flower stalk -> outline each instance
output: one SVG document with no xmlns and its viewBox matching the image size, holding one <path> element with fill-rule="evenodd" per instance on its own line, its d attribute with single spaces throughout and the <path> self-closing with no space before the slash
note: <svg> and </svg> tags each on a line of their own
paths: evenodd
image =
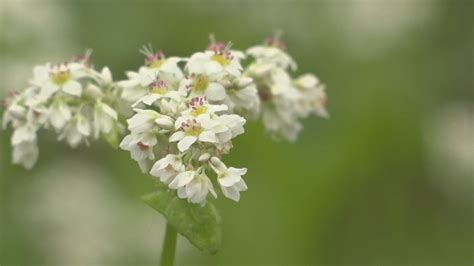
<svg viewBox="0 0 474 266">
<path fill-rule="evenodd" d="M 165 234 L 162 252 L 160 265 L 163 266 L 172 266 L 174 263 L 175 252 L 176 248 L 177 232 L 173 226 L 168 223 L 167 222 L 165 230 Z"/>
</svg>

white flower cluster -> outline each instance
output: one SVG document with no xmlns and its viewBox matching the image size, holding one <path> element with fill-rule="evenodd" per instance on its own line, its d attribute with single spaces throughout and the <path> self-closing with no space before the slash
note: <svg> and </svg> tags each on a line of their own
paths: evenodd
<svg viewBox="0 0 474 266">
<path fill-rule="evenodd" d="M 144 172 L 148 172 L 172 189 L 176 189 L 179 198 L 186 198 L 189 202 L 203 204 L 210 193 L 217 198 L 210 176 L 214 175 L 224 195 L 237 202 L 240 198 L 240 192 L 246 190 L 247 186 L 241 176 L 245 174 L 247 170 L 228 167 L 220 160 L 232 147 L 232 139 L 244 132 L 243 126 L 246 121 L 243 117 L 233 113 L 237 110 L 244 110 L 250 113 L 255 113 L 259 105 L 257 91 L 251 79 L 242 78 L 242 67 L 239 60 L 245 56 L 241 52 L 229 50 L 229 46 L 225 46 L 220 43 L 213 43 L 207 51 L 195 53 L 189 58 L 165 57 L 161 51 L 153 52 L 149 46 L 143 51 L 146 56 L 145 65 L 136 72 L 127 72 L 128 80 L 117 83 L 123 88 L 122 98 L 133 102 L 135 115 L 127 121 L 130 134 L 125 137 L 120 145 L 122 149 L 130 151 L 132 158 L 137 161 Z M 177 63 L 186 62 L 182 70 Z"/>
<path fill-rule="evenodd" d="M 248 49 L 247 54 L 254 59 L 246 69 L 244 75 L 253 79 L 258 88 L 258 92 L 262 105 L 262 118 L 264 125 L 269 132 L 275 136 L 283 138 L 294 142 L 302 128 L 300 121 L 301 118 L 305 118 L 312 113 L 322 117 L 329 117 L 325 107 L 326 97 L 324 86 L 314 74 L 305 74 L 295 79 L 292 78 L 289 71 L 295 71 L 297 67 L 296 63 L 285 51 L 285 47 L 278 37 L 274 38 L 267 38 L 264 45 L 255 46 Z"/>
<path fill-rule="evenodd" d="M 296 70 L 296 63 L 287 53 L 279 37 L 266 39 L 265 44 L 252 47 L 245 52 L 231 50 L 231 45 L 211 39 L 211 44 L 206 51 L 194 53 L 189 58 L 167 57 L 160 51 L 154 52 L 150 46 L 144 46 L 145 64 L 136 71 L 126 72 L 127 79 L 113 84 L 110 71 L 104 67 L 100 73 L 89 65 L 89 54 L 74 58 L 66 63 L 54 65 L 48 64 L 34 68 L 34 77 L 30 82 L 31 86 L 20 94 L 13 94 L 6 101 L 7 107 L 3 117 L 3 128 L 12 123 L 14 131 L 11 141 L 13 148 L 13 162 L 29 168 L 33 167 L 38 157 L 37 132 L 40 128 L 53 128 L 59 135 L 59 140 L 65 140 L 73 147 L 99 137 L 112 144 L 117 144 L 123 132 L 117 111 L 123 103 L 133 108 L 133 115 L 127 122 L 129 132 L 120 143 L 121 148 L 128 151 L 143 171 L 152 175 L 171 189 L 177 190 L 177 195 L 193 203 L 204 204 L 209 193 L 216 198 L 215 183 L 219 186 L 224 196 L 236 201 L 240 200 L 240 192 L 247 190 L 247 186 L 242 177 L 248 170 L 225 166 L 221 158 L 231 150 L 233 138 L 243 133 L 246 119 L 257 119 L 261 116 L 265 127 L 272 135 L 294 141 L 302 127 L 300 119 L 312 114 L 327 117 L 325 88 L 313 74 L 306 74 L 294 79 L 289 72 Z M 247 56 L 252 59 L 246 68 L 240 64 Z M 121 116 L 127 116 L 124 110 Z"/>
<path fill-rule="evenodd" d="M 58 64 L 47 64 L 35 67 L 33 71 L 34 77 L 30 81 L 30 86 L 21 93 L 12 93 L 6 100 L 6 109 L 3 115 L 2 124 L 5 129 L 10 123 L 14 129 L 11 141 L 13 148 L 13 163 L 22 165 L 30 170 L 35 164 L 38 158 L 37 135 L 38 130 L 42 128 L 48 129 L 52 128 L 57 132 L 59 140 L 66 140 L 70 146 L 75 147 L 82 143 L 87 143 L 90 138 L 96 139 L 101 136 L 110 141 L 118 141 L 118 135 L 121 127 L 118 121 L 118 116 L 115 110 L 117 98 L 114 94 L 112 76 L 108 68 L 104 67 L 100 73 L 89 65 L 90 51 L 83 56 L 76 56 L 66 63 Z"/>
</svg>

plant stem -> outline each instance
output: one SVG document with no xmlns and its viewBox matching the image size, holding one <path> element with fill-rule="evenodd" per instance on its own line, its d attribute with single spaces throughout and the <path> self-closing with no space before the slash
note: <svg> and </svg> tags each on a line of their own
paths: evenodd
<svg viewBox="0 0 474 266">
<path fill-rule="evenodd" d="M 168 223 L 166 225 L 164 242 L 162 252 L 160 265 L 163 266 L 173 266 L 173 265 L 175 254 L 176 245 L 177 233 L 174 227 Z"/>
</svg>

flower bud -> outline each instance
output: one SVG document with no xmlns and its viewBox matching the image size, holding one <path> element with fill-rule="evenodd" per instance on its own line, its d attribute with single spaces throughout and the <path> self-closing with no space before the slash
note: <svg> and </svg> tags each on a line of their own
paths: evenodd
<svg viewBox="0 0 474 266">
<path fill-rule="evenodd" d="M 216 173 L 218 172 L 222 172 L 226 170 L 227 168 L 223 162 L 217 157 L 213 156 L 210 161 L 211 165 Z"/>
<path fill-rule="evenodd" d="M 173 128 L 174 124 L 174 122 L 172 118 L 168 116 L 164 115 L 162 115 L 154 121 L 162 128 L 169 129 Z"/>
<path fill-rule="evenodd" d="M 93 84 L 89 84 L 86 89 L 85 91 L 86 95 L 90 96 L 92 98 L 98 98 L 103 97 L 103 94 L 100 88 Z"/>
<path fill-rule="evenodd" d="M 198 159 L 200 162 L 204 162 L 209 160 L 210 156 L 210 155 L 209 153 L 205 153 L 201 155 Z"/>
</svg>

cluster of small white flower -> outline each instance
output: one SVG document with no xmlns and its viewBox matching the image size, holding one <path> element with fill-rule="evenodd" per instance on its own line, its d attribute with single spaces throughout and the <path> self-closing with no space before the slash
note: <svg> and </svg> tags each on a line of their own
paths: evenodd
<svg viewBox="0 0 474 266">
<path fill-rule="evenodd" d="M 252 78 L 257 86 L 261 104 L 262 114 L 261 114 L 264 126 L 270 133 L 276 137 L 283 138 L 294 142 L 302 128 L 302 126 L 299 119 L 304 118 L 313 113 L 319 116 L 327 118 L 328 114 L 325 107 L 326 98 L 325 87 L 314 74 L 305 74 L 293 80 L 289 72 L 294 71 L 298 68 L 295 62 L 285 51 L 286 49 L 284 44 L 278 36 L 265 39 L 265 44 L 252 47 L 247 50 L 247 54 L 253 59 L 244 72 L 244 76 Z"/>
<path fill-rule="evenodd" d="M 325 107 L 326 96 L 324 87 L 313 74 L 305 74 L 293 80 L 288 71 L 296 71 L 296 63 L 285 51 L 283 44 L 277 36 L 266 40 L 265 44 L 249 48 L 246 53 L 230 49 L 232 45 L 212 40 L 206 51 L 195 53 L 188 58 L 166 57 L 162 51 L 154 52 L 150 46 L 145 46 L 142 52 L 146 57 L 144 66 L 135 71 L 126 72 L 127 79 L 113 84 L 110 71 L 106 67 L 99 73 L 89 65 L 89 53 L 63 64 L 38 66 L 34 70 L 34 77 L 29 88 L 20 94 L 13 94 L 7 100 L 7 109 L 3 117 L 3 127 L 11 123 L 15 130 L 12 137 L 13 153 L 13 162 L 31 168 L 37 160 L 36 132 L 41 128 L 54 128 L 59 134 L 59 140 L 65 139 L 73 148 L 91 138 L 102 138 L 110 143 L 117 143 L 123 128 L 117 116 L 127 116 L 126 111 L 117 113 L 120 104 L 133 107 L 133 116 L 127 120 L 129 134 L 123 138 L 120 147 L 130 152 L 131 156 L 145 173 L 149 173 L 172 189 L 176 189 L 178 196 L 192 203 L 204 204 L 209 193 L 217 197 L 210 176 L 215 176 L 223 195 L 235 201 L 240 201 L 240 192 L 246 190 L 247 186 L 242 177 L 248 169 L 227 167 L 220 159 L 232 149 L 232 139 L 243 133 L 246 119 L 258 119 L 261 115 L 265 127 L 272 135 L 294 141 L 302 127 L 300 119 L 313 113 L 323 117 L 328 117 Z M 244 70 L 241 63 L 248 55 L 252 60 Z"/>
<path fill-rule="evenodd" d="M 247 120 L 233 112 L 238 109 L 253 113 L 258 106 L 257 91 L 250 78 L 242 78 L 242 67 L 239 60 L 245 56 L 241 52 L 233 51 L 221 43 L 213 43 L 207 51 L 193 54 L 189 59 L 172 57 L 166 58 L 161 51 L 153 52 L 149 46 L 143 51 L 146 56 L 145 65 L 136 72 L 127 72 L 129 79 L 118 83 L 123 89 L 122 98 L 133 102 L 135 115 L 127 121 L 130 134 L 124 138 L 120 145 L 122 149 L 130 151 L 132 158 L 137 161 L 144 172 L 148 172 L 172 189 L 176 189 L 179 198 L 185 198 L 192 203 L 204 203 L 209 193 L 217 197 L 209 175 L 215 174 L 219 185 L 225 196 L 236 201 L 240 200 L 240 192 L 246 190 L 247 186 L 241 176 L 245 174 L 247 170 L 228 167 L 220 160 L 232 147 L 232 139 L 244 132 L 243 126 Z M 183 70 L 179 67 L 178 62 L 186 62 Z M 150 170 L 150 161 L 154 163 Z"/>
<path fill-rule="evenodd" d="M 3 129 L 11 124 L 14 130 L 11 140 L 13 148 L 13 163 L 22 165 L 30 170 L 35 164 L 39 153 L 37 145 L 37 131 L 42 128 L 48 129 L 53 128 L 58 134 L 58 140 L 66 140 L 70 146 L 75 147 L 82 143 L 88 144 L 88 139 L 102 136 L 105 140 L 118 142 L 119 131 L 122 127 L 118 121 L 118 116 L 116 110 L 116 102 L 118 98 L 115 94 L 111 73 L 107 67 L 103 68 L 101 72 L 96 71 L 89 63 L 90 53 L 89 50 L 85 55 L 73 57 L 70 61 L 60 64 L 47 64 L 35 67 L 33 71 L 34 77 L 30 82 L 30 86 L 21 93 L 12 92 L 6 100 L 6 109 L 3 115 Z"/>
</svg>

